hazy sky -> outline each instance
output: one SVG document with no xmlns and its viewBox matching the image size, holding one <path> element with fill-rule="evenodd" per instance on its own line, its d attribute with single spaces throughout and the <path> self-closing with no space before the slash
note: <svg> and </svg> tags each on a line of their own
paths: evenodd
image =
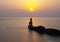
<svg viewBox="0 0 60 42">
<path fill-rule="evenodd" d="M 60 17 L 60 0 L 0 0 L 0 18 L 3 17 L 31 17 L 29 16 L 36 17 Z M 31 8 L 34 10 L 32 11 L 28 10 Z"/>
</svg>

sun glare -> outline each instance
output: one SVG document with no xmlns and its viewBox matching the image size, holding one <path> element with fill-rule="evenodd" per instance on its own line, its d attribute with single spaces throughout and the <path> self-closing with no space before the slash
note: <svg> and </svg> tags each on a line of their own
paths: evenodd
<svg viewBox="0 0 60 42">
<path fill-rule="evenodd" d="M 39 2 L 36 0 L 26 0 L 24 1 L 25 7 L 27 10 L 28 12 L 28 10 L 31 11 L 35 11 L 37 9 L 38 5 Z"/>
<path fill-rule="evenodd" d="M 33 8 L 28 9 L 31 11 L 33 11 Z"/>
</svg>

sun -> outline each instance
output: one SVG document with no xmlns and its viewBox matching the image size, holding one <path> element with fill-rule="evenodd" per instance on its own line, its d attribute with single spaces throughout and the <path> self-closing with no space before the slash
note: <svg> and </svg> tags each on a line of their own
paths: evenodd
<svg viewBox="0 0 60 42">
<path fill-rule="evenodd" d="M 36 0 L 25 0 L 24 3 L 25 1 L 24 5 L 25 3 L 25 9 L 28 11 L 35 11 L 37 9 L 39 2 Z"/>
<path fill-rule="evenodd" d="M 30 11 L 33 11 L 33 8 L 29 8 Z"/>
</svg>

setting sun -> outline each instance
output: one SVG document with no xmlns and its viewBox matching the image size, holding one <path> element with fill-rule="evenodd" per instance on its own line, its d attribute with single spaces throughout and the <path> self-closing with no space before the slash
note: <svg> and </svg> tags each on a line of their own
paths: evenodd
<svg viewBox="0 0 60 42">
<path fill-rule="evenodd" d="M 33 11 L 33 8 L 28 9 L 31 11 Z"/>
<path fill-rule="evenodd" d="M 28 10 L 31 11 L 35 11 L 38 7 L 38 3 L 40 3 L 36 0 L 25 0 L 24 2 L 25 6 L 25 10 L 26 8 L 28 12 Z"/>
</svg>

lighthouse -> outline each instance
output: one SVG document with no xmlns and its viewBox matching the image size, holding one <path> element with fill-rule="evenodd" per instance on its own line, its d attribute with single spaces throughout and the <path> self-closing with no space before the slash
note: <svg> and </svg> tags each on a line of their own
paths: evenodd
<svg viewBox="0 0 60 42">
<path fill-rule="evenodd" d="M 32 18 L 30 18 L 30 20 L 28 28 L 32 28 L 33 26 Z"/>
</svg>

